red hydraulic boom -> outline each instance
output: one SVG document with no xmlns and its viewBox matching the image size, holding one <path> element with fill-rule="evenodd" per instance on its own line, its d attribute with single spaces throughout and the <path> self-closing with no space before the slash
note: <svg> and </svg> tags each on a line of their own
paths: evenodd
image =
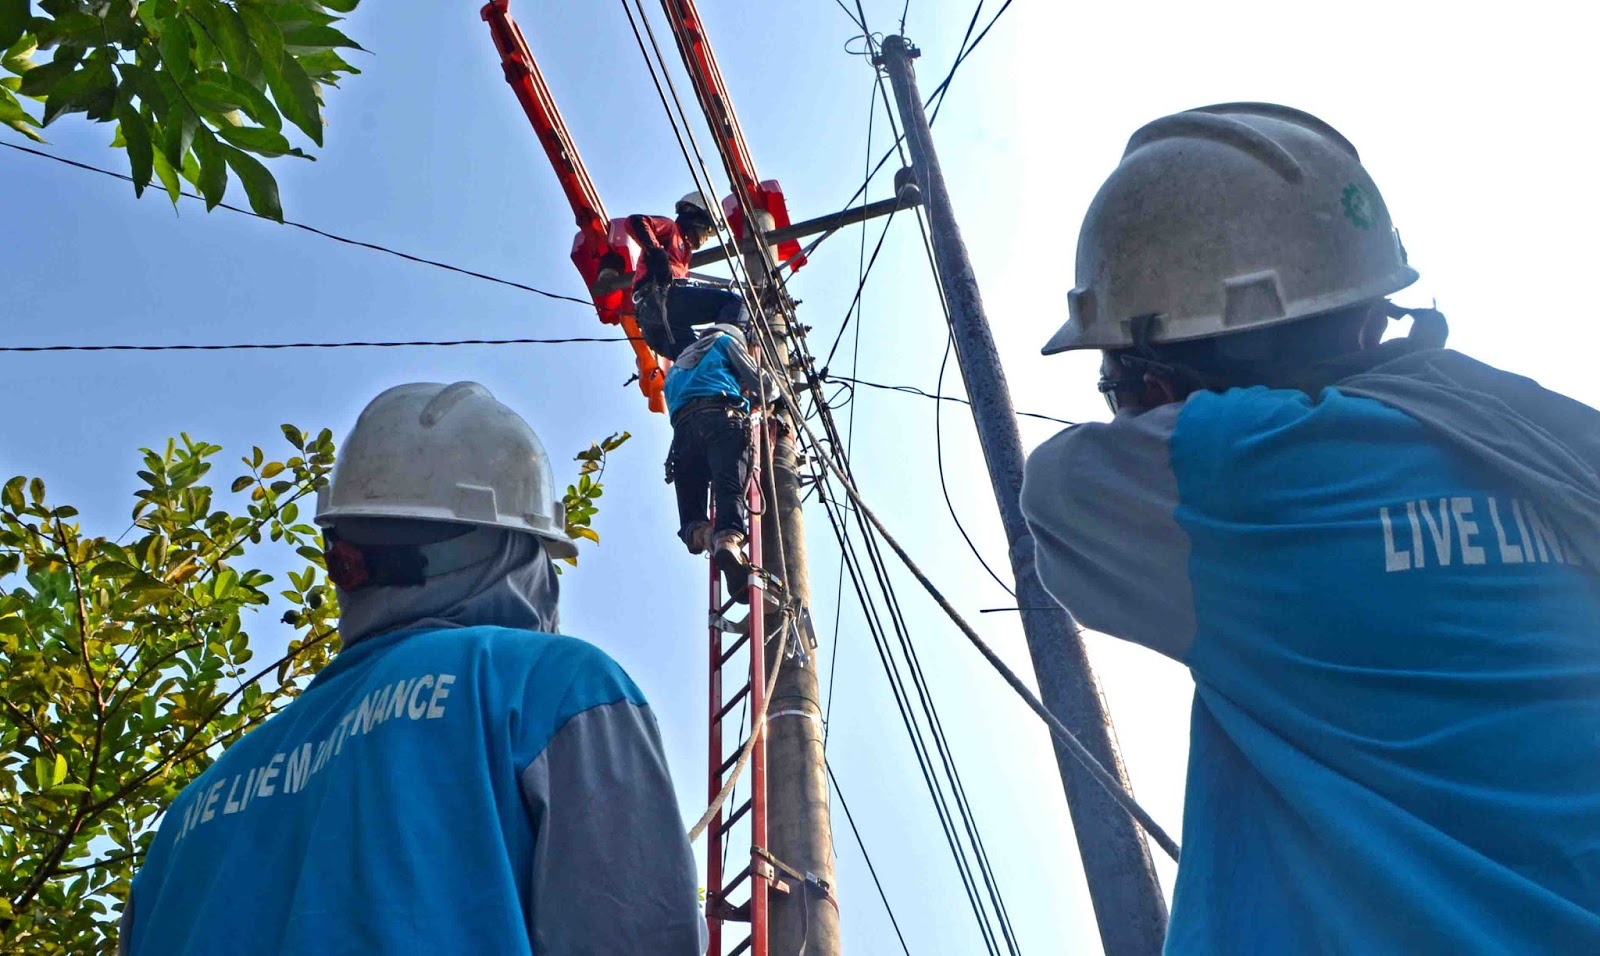
<svg viewBox="0 0 1600 956">
<path fill-rule="evenodd" d="M 627 232 L 625 219 L 610 220 L 521 31 L 508 12 L 509 0 L 492 0 L 481 9 L 501 57 L 505 75 L 540 140 L 574 212 L 578 229 L 570 256 L 585 281 L 601 322 L 621 326 L 630 339 L 636 357 L 639 385 L 653 412 L 665 412 L 664 372 L 660 358 L 645 345 L 633 313 L 629 289 L 605 280 L 633 272 L 636 247 Z"/>
<path fill-rule="evenodd" d="M 694 0 L 662 0 L 662 4 L 712 131 L 724 155 L 729 157 L 735 179 L 735 193 L 722 200 L 724 212 L 737 238 L 743 240 L 748 233 L 739 197 L 740 192 L 745 193 L 756 211 L 770 216 L 772 220 L 761 223 L 764 232 L 792 225 L 782 190 L 777 180 L 760 180 L 701 20 Z M 806 263 L 797 239 L 778 244 L 776 251 L 779 261 L 796 271 Z"/>
</svg>

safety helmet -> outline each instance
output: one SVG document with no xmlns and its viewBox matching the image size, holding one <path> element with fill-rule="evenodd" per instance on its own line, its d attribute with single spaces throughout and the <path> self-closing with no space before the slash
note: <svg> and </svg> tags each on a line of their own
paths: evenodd
<svg viewBox="0 0 1600 956">
<path fill-rule="evenodd" d="M 697 216 L 714 225 L 715 221 L 711 214 L 709 205 L 702 193 L 697 190 L 686 194 L 675 204 L 675 214 L 681 216 L 686 215 Z"/>
<path fill-rule="evenodd" d="M 1045 354 L 1078 349 L 1111 349 L 1213 337 L 1297 320 L 1392 294 L 1416 281 L 1383 200 L 1352 144 L 1328 124 L 1306 113 L 1270 103 L 1231 103 L 1195 109 L 1160 118 L 1134 133 L 1119 164 L 1092 201 L 1081 228 L 1077 249 L 1076 286 L 1068 295 L 1069 319 L 1042 349 Z M 1135 328 L 1148 339 L 1135 342 Z"/>
<path fill-rule="evenodd" d="M 545 449 L 529 425 L 477 382 L 458 382 L 454 384 L 416 383 L 397 386 L 382 392 L 366 406 L 338 454 L 329 483 L 319 490 L 315 520 L 326 527 L 348 518 L 382 518 L 439 521 L 524 532 L 540 537 L 552 558 L 575 557 L 578 551 L 565 532 L 565 512 Z"/>
</svg>

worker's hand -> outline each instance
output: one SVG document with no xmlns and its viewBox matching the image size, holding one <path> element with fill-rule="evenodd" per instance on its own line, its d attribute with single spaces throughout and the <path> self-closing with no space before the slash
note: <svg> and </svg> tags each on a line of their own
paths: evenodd
<svg viewBox="0 0 1600 956">
<path fill-rule="evenodd" d="M 670 260 L 665 249 L 657 247 L 644 250 L 644 261 L 647 277 L 654 281 L 662 283 L 670 282 L 672 277 Z"/>
</svg>

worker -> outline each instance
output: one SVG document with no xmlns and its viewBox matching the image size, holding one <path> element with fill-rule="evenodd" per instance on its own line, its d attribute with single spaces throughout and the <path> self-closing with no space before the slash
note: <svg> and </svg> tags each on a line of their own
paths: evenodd
<svg viewBox="0 0 1600 956">
<path fill-rule="evenodd" d="M 295 700 L 231 746 L 172 802 L 134 882 L 124 917 L 123 947 L 134 956 L 313 953 L 658 953 L 694 956 L 706 948 L 695 869 L 653 715 L 638 688 L 612 659 L 593 645 L 558 634 L 558 580 L 551 559 L 575 556 L 546 452 L 525 421 L 476 383 L 402 385 L 380 393 L 362 412 L 317 503 L 329 576 L 338 589 L 342 649 Z"/>
<path fill-rule="evenodd" d="M 667 374 L 664 389 L 674 434 L 667 464 L 668 481 L 675 483 L 679 520 L 679 535 L 692 555 L 711 550 L 714 562 L 724 575 L 729 593 L 743 604 L 748 598 L 748 561 L 745 552 L 745 492 L 752 462 L 749 395 L 764 396 L 768 402 L 776 398 L 772 376 L 759 370 L 750 355 L 742 328 L 718 323 L 683 350 Z M 707 518 L 708 489 L 715 509 L 715 526 Z"/>
<path fill-rule="evenodd" d="M 1600 412 L 1444 347 L 1446 323 L 1433 309 L 1402 309 L 1388 299 L 1417 280 L 1381 195 L 1350 142 L 1322 120 L 1283 106 L 1243 103 L 1200 108 L 1159 119 L 1137 131 L 1083 219 L 1067 321 L 1043 351 L 1098 350 L 1112 421 L 1068 428 L 1033 452 L 1021 496 L 1044 586 L 1087 627 L 1140 643 L 1186 664 L 1194 680 L 1182 848 L 1165 951 L 1177 954 L 1296 953 L 1600 953 Z M 1384 341 L 1389 320 L 1410 314 L 1410 334 Z"/>
<path fill-rule="evenodd" d="M 690 255 L 716 233 L 715 222 L 702 195 L 697 191 L 685 195 L 675 206 L 676 218 L 636 215 L 628 217 L 628 230 L 641 249 L 632 292 L 636 316 L 647 345 L 656 353 L 673 360 L 696 339 L 695 327 L 718 323 L 746 329 L 748 312 L 742 295 L 716 283 L 689 276 Z"/>
</svg>

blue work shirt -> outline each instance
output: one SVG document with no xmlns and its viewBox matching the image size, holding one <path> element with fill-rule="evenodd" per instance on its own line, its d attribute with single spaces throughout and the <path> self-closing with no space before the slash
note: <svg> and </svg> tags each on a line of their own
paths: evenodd
<svg viewBox="0 0 1600 956">
<path fill-rule="evenodd" d="M 173 802 L 134 882 L 124 942 L 133 956 L 228 954 L 549 954 L 645 952 L 692 956 L 704 950 L 694 867 L 652 717 L 638 688 L 604 652 L 573 638 L 495 627 L 400 631 L 364 640 L 340 653 L 293 703 L 235 744 Z"/>
<path fill-rule="evenodd" d="M 1045 586 L 1087 626 L 1158 649 L 1190 667 L 1195 683 L 1181 856 L 1166 951 L 1175 954 L 1463 954 L 1600 953 L 1600 581 L 1549 508 L 1394 407 L 1329 388 L 1315 400 L 1303 392 L 1255 388 L 1194 394 L 1187 402 L 1067 430 L 1041 446 L 1028 463 L 1023 500 Z"/>
<path fill-rule="evenodd" d="M 668 372 L 664 388 L 669 414 L 674 414 L 687 404 L 697 399 L 725 397 L 730 399 L 747 411 L 750 402 L 743 396 L 741 374 L 748 380 L 757 375 L 747 353 L 732 337 L 718 333 L 711 341 L 702 340 L 690 346 Z M 748 385 L 754 389 L 754 381 Z"/>
</svg>

